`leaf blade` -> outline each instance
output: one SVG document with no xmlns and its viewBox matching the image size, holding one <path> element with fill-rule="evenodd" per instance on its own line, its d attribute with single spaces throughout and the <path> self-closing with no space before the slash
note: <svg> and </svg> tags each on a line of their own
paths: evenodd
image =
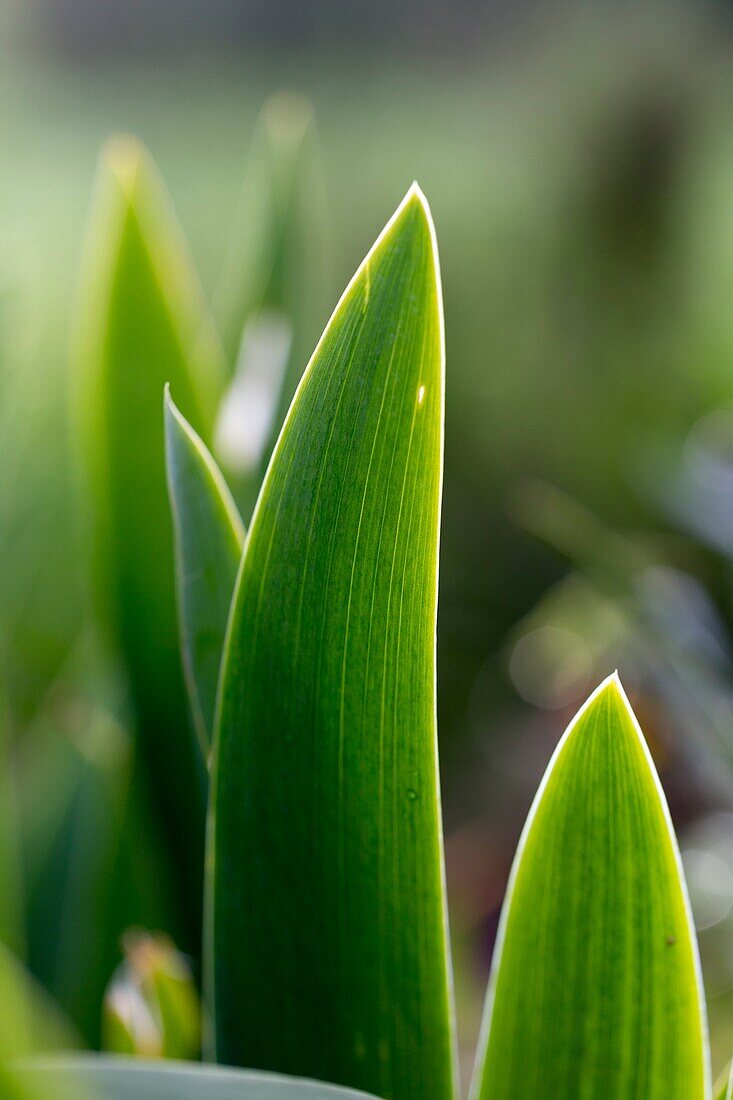
<svg viewBox="0 0 733 1100">
<path fill-rule="evenodd" d="M 227 621 L 244 541 L 244 527 L 232 497 L 211 454 L 175 405 L 166 386 L 165 399 L 165 437 L 169 495 L 173 519 L 177 590 L 183 662 L 191 708 L 205 757 L 209 756 L 220 666 Z"/>
<path fill-rule="evenodd" d="M 228 254 L 214 296 L 214 309 L 230 362 L 235 364 L 246 322 L 263 309 L 282 312 L 298 331 L 296 354 L 307 354 L 317 337 L 327 303 L 324 292 L 326 260 L 324 255 L 325 217 L 324 187 L 313 106 L 306 99 L 292 93 L 279 93 L 267 99 L 258 118 L 248 159 Z M 297 382 L 297 376 L 285 387 L 283 417 Z"/>
<path fill-rule="evenodd" d="M 435 625 L 438 525 L 442 466 L 443 344 L 439 279 L 432 221 L 421 194 L 412 189 L 380 237 L 340 301 L 296 393 L 255 511 L 238 583 L 225 658 L 213 779 L 208 944 L 218 1059 L 326 1079 L 384 1095 L 451 1097 L 455 1086 L 454 1033 L 446 927 L 435 731 Z M 293 896 L 303 908 L 301 920 L 293 920 Z"/>
<path fill-rule="evenodd" d="M 190 724 L 178 652 L 173 568 L 160 396 L 167 381 L 173 384 L 185 413 L 206 438 L 210 433 L 223 369 L 215 336 L 207 323 L 203 297 L 163 184 L 145 150 L 130 137 L 110 141 L 101 158 L 87 235 L 75 337 L 73 372 L 79 441 L 79 463 L 91 543 L 96 619 L 126 667 L 137 728 L 136 776 L 158 815 L 158 825 L 175 868 L 181 925 L 173 934 L 187 951 L 199 951 L 206 772 Z"/>
<path fill-rule="evenodd" d="M 325 191 L 314 111 L 308 100 L 292 93 L 278 93 L 267 99 L 258 118 L 248 158 L 228 253 L 212 303 L 231 365 L 237 369 L 233 383 L 223 401 L 216 432 L 216 452 L 231 481 L 232 488 L 246 518 L 250 516 L 267 464 L 304 366 L 328 316 L 327 280 L 329 265 Z"/>
<path fill-rule="evenodd" d="M 56 1095 L 52 1083 L 29 1080 L 18 1064 L 18 1059 L 51 1051 L 55 1052 L 70 1048 L 78 1043 L 78 1039 L 46 994 L 4 944 L 0 943 L 0 1094 L 4 1100 L 49 1100 Z M 80 1100 L 85 1100 L 85 1092 L 79 1092 Z"/>
<path fill-rule="evenodd" d="M 88 1091 L 84 1094 L 99 1100 L 200 1100 L 204 1096 L 213 1100 L 370 1100 L 365 1093 L 306 1080 L 222 1068 L 204 1067 L 199 1064 L 182 1062 L 162 1062 L 119 1056 L 80 1055 L 52 1058 L 40 1058 L 23 1064 L 24 1077 L 33 1082 L 47 1083 L 64 1097 L 70 1100 L 78 1096 L 77 1088 L 81 1084 Z"/>
<path fill-rule="evenodd" d="M 664 797 L 646 744 L 617 677 L 611 677 L 596 691 L 569 726 L 550 763 L 527 820 L 510 878 L 487 998 L 482 1041 L 472 1093 L 476 1100 L 493 1100 L 538 1091 L 551 1095 L 615 1098 L 707 1098 L 710 1094 L 706 1023 L 697 952 L 677 846 Z"/>
</svg>

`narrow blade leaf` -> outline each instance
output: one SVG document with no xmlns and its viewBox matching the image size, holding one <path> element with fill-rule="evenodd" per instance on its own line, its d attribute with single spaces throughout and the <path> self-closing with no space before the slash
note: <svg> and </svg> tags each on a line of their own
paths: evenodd
<svg viewBox="0 0 733 1100">
<path fill-rule="evenodd" d="M 173 859 L 181 889 L 181 909 L 188 924 L 185 947 L 194 951 L 198 937 L 205 802 L 205 769 L 189 722 L 185 688 L 178 654 L 171 524 L 167 495 L 161 398 L 165 383 L 170 381 L 185 413 L 205 436 L 210 434 L 222 369 L 216 342 L 204 322 L 203 299 L 162 184 L 146 154 L 131 138 L 112 141 L 102 157 L 87 243 L 76 346 L 78 417 L 82 435 L 82 458 L 93 538 L 97 604 L 100 617 L 127 668 L 145 768 L 144 775 Z"/>
<path fill-rule="evenodd" d="M 442 317 L 437 257 L 429 212 L 418 189 L 411 190 L 351 282 L 316 349 L 290 410 L 256 508 L 238 581 L 224 661 L 215 761 L 208 941 L 218 1060 L 331 1080 L 391 1097 L 445 1099 L 454 1093 L 454 1056 L 436 756 L 434 663 L 437 553 L 442 452 L 443 376 Z"/>
<path fill-rule="evenodd" d="M 86 1096 L 101 1100 L 224 1100 L 370 1100 L 364 1093 L 306 1080 L 220 1068 L 203 1067 L 192 1063 L 164 1063 L 114 1056 L 81 1055 L 39 1059 L 24 1066 L 24 1078 L 53 1086 L 55 1100 L 77 1100 L 79 1086 L 86 1087 Z"/>
<path fill-rule="evenodd" d="M 237 361 L 244 325 L 263 309 L 282 313 L 298 331 L 296 352 L 303 352 L 302 340 L 311 340 L 306 354 L 319 334 L 312 329 L 323 324 L 325 269 L 324 243 L 325 215 L 324 189 L 313 109 L 307 100 L 291 93 L 279 93 L 266 101 L 259 118 L 248 159 L 237 216 L 232 230 L 230 246 L 214 299 L 214 308 L 230 363 Z M 284 397 L 288 402 L 298 378 Z"/>
<path fill-rule="evenodd" d="M 268 461 L 304 366 L 328 316 L 328 236 L 326 232 L 325 195 L 314 114 L 309 101 L 291 93 L 279 93 L 266 101 L 258 121 L 247 164 L 238 214 L 232 230 L 230 247 L 214 299 L 214 308 L 230 362 L 236 366 L 236 378 L 222 406 L 216 441 L 217 455 L 230 477 L 245 518 L 250 515 Z"/>
<path fill-rule="evenodd" d="M 592 1100 L 702 1100 L 710 1095 L 706 1028 L 697 954 L 677 847 L 664 797 L 644 739 L 616 676 L 599 687 L 572 722 L 553 757 L 525 826 L 508 888 L 489 989 L 483 1043 L 472 1095 L 479 1100 L 499 1100 L 534 1095 Z"/>
<path fill-rule="evenodd" d="M 209 451 L 176 407 L 166 388 L 165 401 L 165 423 L 168 482 L 173 523 L 182 654 L 192 712 L 206 759 L 209 754 L 219 672 L 227 621 L 244 539 L 244 529 L 238 511 L 224 480 Z"/>
</svg>

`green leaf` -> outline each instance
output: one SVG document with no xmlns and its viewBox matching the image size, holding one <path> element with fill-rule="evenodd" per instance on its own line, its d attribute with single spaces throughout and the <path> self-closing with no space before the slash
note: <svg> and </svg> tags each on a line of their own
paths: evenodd
<svg viewBox="0 0 733 1100">
<path fill-rule="evenodd" d="M 0 942 L 17 953 L 22 953 L 26 945 L 23 924 L 24 894 L 22 877 L 17 789 L 17 782 L 10 744 L 9 718 L 4 680 L 0 677 Z"/>
<path fill-rule="evenodd" d="M 230 247 L 214 299 L 214 308 L 231 364 L 236 365 L 236 377 L 222 405 L 216 440 L 217 455 L 229 474 L 246 517 L 250 515 L 269 457 L 305 364 L 328 316 L 327 272 L 329 247 L 326 230 L 325 197 L 315 121 L 310 102 L 289 92 L 271 96 L 262 109 L 249 155 L 237 217 L 232 230 Z"/>
<path fill-rule="evenodd" d="M 46 996 L 20 964 L 4 946 L 0 943 L 0 1096 L 5 1100 L 56 1100 L 56 1094 L 50 1082 L 27 1080 L 26 1075 L 16 1063 L 19 1058 L 43 1052 L 61 1050 L 74 1044 L 75 1037 Z"/>
<path fill-rule="evenodd" d="M 264 309 L 282 312 L 294 324 L 297 317 L 306 330 L 298 337 L 314 343 L 326 304 L 324 292 L 324 255 L 325 201 L 317 133 L 312 107 L 305 98 L 291 93 L 279 93 L 266 101 L 258 120 L 246 168 L 238 210 L 227 255 L 214 298 L 214 310 L 230 362 L 236 362 L 245 325 L 250 318 Z"/>
<path fill-rule="evenodd" d="M 60 720 L 49 706 L 30 732 L 31 771 L 23 787 L 29 801 L 28 812 L 49 817 L 38 821 L 47 836 L 32 836 L 28 862 L 28 917 L 29 963 L 90 1045 L 99 1042 L 99 1012 L 105 982 L 118 955 L 118 939 L 130 910 L 117 911 L 112 901 L 129 778 L 129 740 L 108 714 L 91 708 L 77 726 L 71 707 L 74 702 L 81 710 L 82 700 L 69 695 L 69 715 Z M 42 808 L 31 804 L 42 798 L 50 787 L 51 792 Z M 49 914 L 53 912 L 54 934 L 49 936 Z M 43 760 L 32 754 L 37 750 L 46 751 Z M 59 695 L 53 700 L 58 713 Z"/>
<path fill-rule="evenodd" d="M 76 339 L 77 420 L 93 544 L 98 615 L 127 666 L 148 787 L 163 828 L 181 892 L 180 908 L 187 925 L 185 948 L 195 950 L 198 938 L 205 801 L 205 769 L 189 722 L 185 688 L 178 653 L 171 523 L 167 492 L 160 400 L 164 385 L 169 381 L 185 414 L 206 439 L 210 434 L 223 371 L 220 349 L 206 321 L 203 298 L 163 186 L 143 149 L 130 138 L 110 142 L 102 157 L 88 235 Z"/>
<path fill-rule="evenodd" d="M 489 988 L 482 1041 L 472 1095 L 478 1100 L 499 1100 L 536 1095 L 597 1100 L 702 1100 L 710 1095 L 707 1035 L 697 952 L 678 851 L 666 804 L 648 749 L 617 677 L 607 679 L 577 714 L 555 752 L 525 825 L 508 887 Z"/>
<path fill-rule="evenodd" d="M 437 254 L 430 214 L 419 189 L 412 188 L 352 280 L 323 335 L 293 401 L 257 504 L 237 585 L 224 660 L 213 777 L 207 955 L 218 1060 L 335 1081 L 391 1097 L 442 1100 L 453 1095 L 455 1072 L 435 731 L 435 613 L 443 416 L 443 330 Z"/>
<path fill-rule="evenodd" d="M 716 1100 L 733 1100 L 733 1060 L 729 1066 L 719 1080 L 718 1080 L 714 1091 Z"/>
<path fill-rule="evenodd" d="M 0 943 L 0 1061 L 6 1066 L 10 1060 L 27 1054 L 61 1050 L 78 1045 L 78 1037 L 43 989 L 35 981 L 25 968 L 5 946 Z"/>
<path fill-rule="evenodd" d="M 96 638 L 83 636 L 77 644 L 17 747 L 17 782 L 19 830 L 23 838 L 23 878 L 26 891 L 26 922 L 29 966 L 63 1008 L 89 1045 L 99 1044 L 100 1007 L 105 986 L 119 958 L 120 936 L 132 922 L 168 928 L 173 904 L 170 875 L 150 818 L 131 784 L 133 759 L 130 734 L 114 719 L 114 701 L 120 682 L 100 660 Z M 53 935 L 49 935 L 49 914 L 53 914 Z"/>
<path fill-rule="evenodd" d="M 176 407 L 166 388 L 165 401 L 166 450 L 169 492 L 174 524 L 177 586 L 182 651 L 191 707 L 205 757 L 209 755 L 220 666 L 227 621 L 244 539 L 244 529 L 235 504 L 220 472 L 208 450 Z"/>
<path fill-rule="evenodd" d="M 327 1100 L 369 1100 L 364 1093 L 305 1080 L 219 1068 L 204 1067 L 190 1063 L 163 1063 L 120 1057 L 90 1055 L 40 1059 L 26 1065 L 24 1071 L 27 1078 L 54 1086 L 56 1100 L 76 1100 L 78 1086 L 83 1086 L 98 1100 L 205 1100 Z"/>
</svg>

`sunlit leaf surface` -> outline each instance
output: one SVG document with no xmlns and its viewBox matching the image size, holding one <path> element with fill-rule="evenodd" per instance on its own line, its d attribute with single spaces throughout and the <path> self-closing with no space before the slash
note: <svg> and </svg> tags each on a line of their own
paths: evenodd
<svg viewBox="0 0 733 1100">
<path fill-rule="evenodd" d="M 293 402 L 255 511 L 239 578 L 225 660 L 215 759 L 208 952 L 218 1060 L 337 1081 L 401 1100 L 443 1100 L 454 1092 L 454 1060 L 436 760 L 434 665 L 437 551 L 442 451 L 443 383 L 442 317 L 436 252 L 430 215 L 419 190 L 412 189 L 353 279 L 324 334 Z"/>
<path fill-rule="evenodd" d="M 219 672 L 227 620 L 242 550 L 244 531 L 240 516 L 222 476 L 209 451 L 176 407 L 167 391 L 165 405 L 166 446 L 169 492 L 174 523 L 178 598 L 183 659 L 192 711 L 205 755 L 209 755 Z"/>
<path fill-rule="evenodd" d="M 574 1100 L 702 1100 L 710 1095 L 706 1027 L 696 951 L 677 848 L 665 801 L 646 745 L 618 680 L 614 676 L 602 684 L 570 726 L 554 755 L 525 827 L 508 889 L 487 1001 L 484 1037 L 473 1094 L 479 1100 L 508 1100 L 533 1095 Z"/>
</svg>

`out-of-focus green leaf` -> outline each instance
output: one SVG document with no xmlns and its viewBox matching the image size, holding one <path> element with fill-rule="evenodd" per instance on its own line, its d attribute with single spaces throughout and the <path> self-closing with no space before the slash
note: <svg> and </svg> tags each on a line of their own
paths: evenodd
<svg viewBox="0 0 733 1100">
<path fill-rule="evenodd" d="M 161 1063 L 121 1057 L 89 1055 L 38 1059 L 27 1064 L 27 1077 L 55 1086 L 55 1100 L 76 1100 L 79 1085 L 85 1086 L 99 1100 L 369 1100 L 364 1093 L 307 1080 L 221 1068 L 204 1067 L 190 1063 Z"/>
<path fill-rule="evenodd" d="M 583 1100 L 626 1100 L 633 1095 L 650 1100 L 703 1100 L 710 1095 L 707 1034 L 697 952 L 676 842 L 664 798 L 648 749 L 617 677 L 611 677 L 594 693 L 567 730 L 546 773 L 522 835 L 507 892 L 489 988 L 484 1028 L 473 1091 L 476 1100 L 499 1100 L 534 1095 Z"/>
<path fill-rule="evenodd" d="M 68 428 L 60 414 L 66 376 L 58 339 L 50 346 L 37 339 L 47 320 L 37 300 L 28 315 L 34 337 L 18 341 L 17 312 L 10 306 L 21 286 L 7 297 L 5 284 L 0 288 L 0 461 L 3 471 L 0 501 L 0 660 L 5 681 L 5 698 L 13 741 L 34 714 L 39 701 L 67 655 L 69 644 L 80 628 L 82 609 L 78 547 L 74 524 L 69 521 L 73 484 L 67 459 Z M 53 544 L 54 568 L 48 569 L 48 546 Z M 49 287 L 56 280 L 46 275 Z"/>
<path fill-rule="evenodd" d="M 109 716 L 97 711 L 76 726 L 73 715 L 42 715 L 33 730 L 31 750 L 45 752 L 45 759 L 32 760 L 32 780 L 40 781 L 35 789 L 24 781 L 24 792 L 29 799 L 41 798 L 41 792 L 52 788 L 49 805 L 43 808 L 52 829 L 45 837 L 32 836 L 34 865 L 29 865 L 28 900 L 29 963 L 76 1024 L 88 1043 L 98 1043 L 100 1003 L 111 961 L 116 958 L 119 932 L 110 899 L 129 780 L 129 746 L 124 733 Z M 62 709 L 67 701 L 58 697 L 52 707 Z M 49 914 L 53 912 L 53 935 L 49 935 Z M 41 812 L 29 806 L 28 812 Z"/>
<path fill-rule="evenodd" d="M 264 308 L 281 311 L 292 320 L 295 313 L 311 320 L 299 339 L 316 338 L 320 312 L 325 308 L 324 273 L 326 265 L 324 240 L 325 200 L 315 121 L 311 105 L 305 98 L 291 93 L 277 93 L 266 102 L 259 117 L 249 157 L 231 241 L 214 300 L 214 310 L 230 362 L 237 360 L 244 326 L 249 319 Z"/>
<path fill-rule="evenodd" d="M 132 739 L 114 716 L 115 677 L 103 688 L 105 670 L 89 651 L 89 640 L 82 637 L 18 747 L 17 786 L 23 848 L 29 967 L 51 992 L 89 1044 L 98 1045 L 102 996 L 110 975 L 120 957 L 120 936 L 131 923 L 147 922 L 157 928 L 171 924 L 172 892 L 169 869 L 162 853 L 160 839 L 132 780 Z M 49 935 L 49 914 L 53 914 L 53 935 Z"/>
<path fill-rule="evenodd" d="M 437 254 L 429 211 L 418 188 L 412 189 L 357 272 L 326 329 L 291 406 L 257 505 L 240 571 L 224 659 L 214 767 L 207 946 L 217 1060 L 309 1076 L 371 1090 L 382 1097 L 446 1099 L 455 1088 L 452 998 L 450 988 L 436 756 L 434 655 L 443 414 L 443 329 Z"/>
<path fill-rule="evenodd" d="M 233 229 L 229 251 L 214 299 L 214 308 L 230 361 L 238 373 L 224 404 L 217 434 L 218 457 L 237 480 L 238 493 L 250 510 L 269 456 L 304 366 L 328 315 L 325 196 L 314 116 L 309 101 L 289 93 L 281 93 L 270 98 L 261 111 L 248 161 L 237 218 Z"/>
<path fill-rule="evenodd" d="M 152 935 L 141 930 L 130 930 L 123 939 L 125 958 L 113 976 L 105 995 L 103 1025 L 103 1042 L 105 1049 L 119 1053 L 176 1059 L 194 1059 L 200 1054 L 201 1010 L 198 995 L 188 963 L 168 938 L 159 934 Z"/>
<path fill-rule="evenodd" d="M 209 451 L 179 411 L 166 390 L 165 403 L 166 449 L 169 492 L 174 524 L 177 583 L 182 653 L 192 711 L 206 759 L 209 755 L 220 666 L 227 621 L 244 539 L 244 529 L 238 511 L 224 480 Z"/>
<path fill-rule="evenodd" d="M 161 393 L 169 381 L 185 414 L 205 439 L 210 433 L 223 372 L 220 350 L 206 317 L 203 298 L 162 185 L 147 155 L 133 139 L 121 138 L 110 143 L 102 155 L 87 242 L 75 346 L 77 411 L 86 493 L 90 506 L 98 610 L 128 669 L 147 787 L 163 826 L 179 884 L 181 913 L 187 924 L 185 948 L 195 949 L 198 937 L 205 802 L 205 769 L 190 723 L 178 650 L 170 510 L 167 497 Z"/>
<path fill-rule="evenodd" d="M 22 883 L 15 777 L 8 733 L 9 718 L 6 706 L 4 681 L 0 677 L 0 941 L 16 953 L 21 953 L 24 947 Z"/>
<path fill-rule="evenodd" d="M 733 1100 L 733 1062 L 720 1075 L 716 1081 L 713 1093 L 715 1100 Z"/>
<path fill-rule="evenodd" d="M 63 1050 L 80 1044 L 73 1030 L 44 991 L 7 948 L 0 944 L 0 1058 L 4 1061 L 31 1053 Z"/>
<path fill-rule="evenodd" d="M 0 943 L 0 1095 L 3 1100 L 55 1100 L 55 1094 L 50 1082 L 29 1079 L 16 1063 L 18 1059 L 34 1054 L 59 1051 L 77 1045 L 72 1032 L 45 994 L 8 950 Z"/>
</svg>

